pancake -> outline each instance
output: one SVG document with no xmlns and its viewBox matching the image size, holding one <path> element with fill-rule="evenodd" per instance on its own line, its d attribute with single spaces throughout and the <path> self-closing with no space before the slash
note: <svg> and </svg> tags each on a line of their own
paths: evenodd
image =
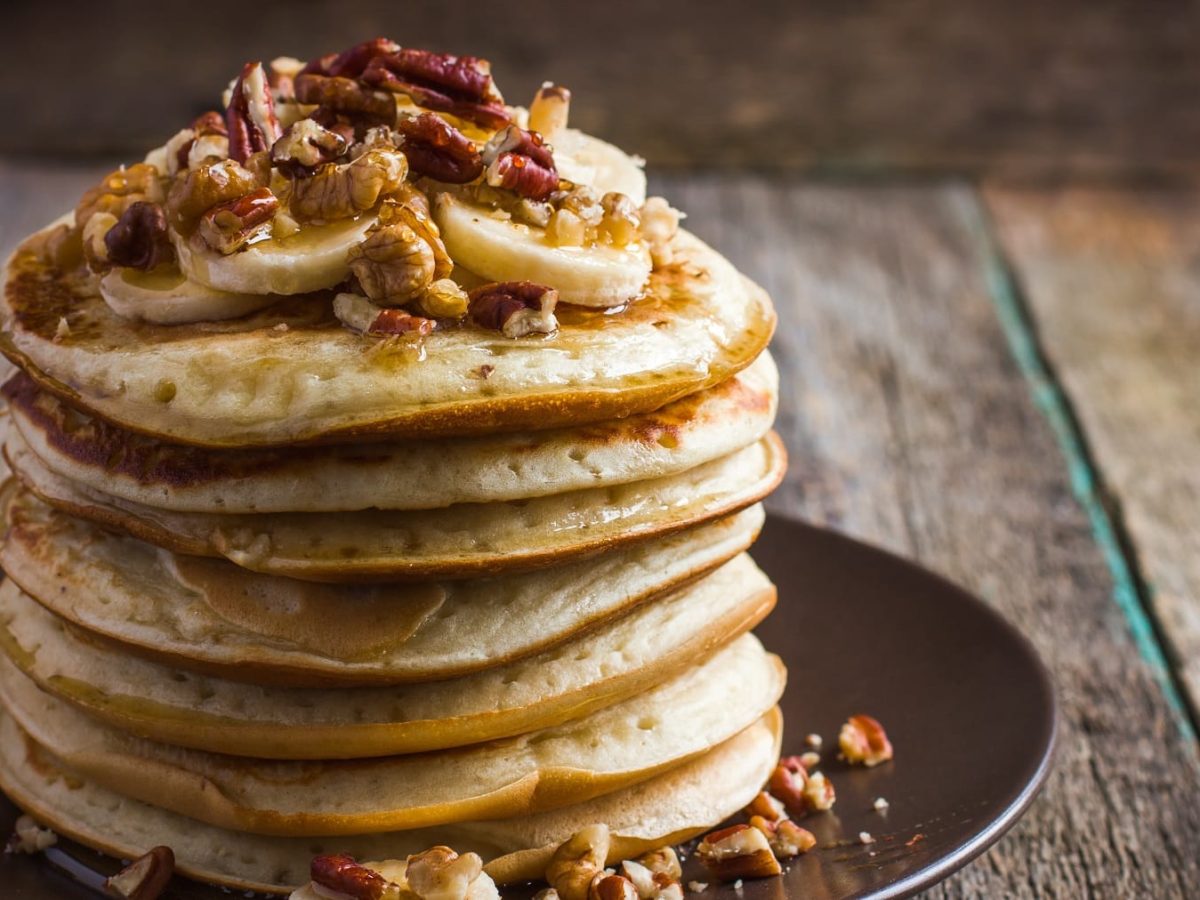
<svg viewBox="0 0 1200 900">
<path fill-rule="evenodd" d="M 342 326 L 332 315 L 331 294 L 298 295 L 242 319 L 166 327 L 124 319 L 113 313 L 86 279 L 57 272 L 42 256 L 47 230 L 28 239 L 9 260 L 5 275 L 0 349 L 46 388 L 76 406 L 130 429 L 175 442 L 228 447 L 276 445 L 373 437 L 429 437 L 552 428 L 617 418 L 650 410 L 723 381 L 752 362 L 769 342 L 776 319 L 767 295 L 696 237 L 681 231 L 673 243 L 674 264 L 652 273 L 645 295 L 617 314 L 566 307 L 559 310 L 560 331 L 553 339 L 513 339 L 471 327 L 433 332 L 420 344 L 366 339 Z"/>
<path fill-rule="evenodd" d="M 748 446 L 766 435 L 774 418 L 778 376 L 773 360 L 765 352 L 749 369 L 719 385 L 677 401 L 658 411 L 586 426 L 540 432 L 461 439 L 292 449 L 215 451 L 154 441 L 75 411 L 22 375 L 4 387 L 24 442 L 48 469 L 72 482 L 128 502 L 184 512 L 326 512 L 368 509 L 433 509 L 455 504 L 512 500 L 639 481 L 680 473 Z"/>
<path fill-rule="evenodd" d="M 0 563 L 13 581 L 57 615 L 93 633 L 173 665 L 212 672 L 229 678 L 295 686 L 390 684 L 447 679 L 505 664 L 558 646 L 694 580 L 747 548 L 763 524 L 760 506 L 697 529 L 566 566 L 496 579 L 415 585 L 329 586 L 256 575 L 227 562 L 177 556 L 56 512 L 27 494 L 14 493 L 10 482 L 6 516 L 9 531 L 0 546 Z M 742 562 L 729 571 L 736 581 L 731 603 L 770 585 L 752 564 Z M 714 590 L 702 582 L 695 590 Z"/>
<path fill-rule="evenodd" d="M 513 819 L 363 836 L 332 838 L 286 838 L 237 833 L 201 823 L 110 791 L 80 777 L 20 731 L 10 717 L 0 712 L 0 786 L 17 804 L 55 831 L 120 858 L 135 858 L 158 844 L 167 844 L 174 850 L 178 872 L 235 889 L 283 893 L 306 882 L 312 855 L 346 851 L 362 859 L 401 858 L 440 843 L 482 855 L 489 874 L 501 884 L 541 878 L 555 847 L 586 824 L 607 822 L 615 835 L 608 862 L 615 863 L 661 845 L 685 841 L 743 808 L 762 787 L 778 759 L 782 719 L 777 708 L 754 725 L 695 760 L 641 784 L 576 805 Z"/>
<path fill-rule="evenodd" d="M 459 679 L 394 688 L 316 689 L 259 686 L 196 674 L 133 656 L 120 647 L 97 644 L 23 594 L 10 580 L 0 587 L 0 649 L 41 688 L 116 728 L 153 740 L 233 755 L 288 759 L 354 758 L 436 750 L 521 734 L 577 718 L 645 691 L 732 641 L 763 619 L 774 605 L 774 591 L 744 556 L 710 576 L 702 586 L 641 607 L 628 615 L 555 650 Z"/>
<path fill-rule="evenodd" d="M 210 514 L 173 512 L 131 503 L 77 485 L 47 469 L 14 428 L 7 436 L 6 455 L 16 475 L 41 498 L 62 510 L 126 532 L 181 554 L 225 558 L 252 571 L 309 580 L 356 582 L 469 578 L 524 571 L 557 564 L 697 525 L 733 513 L 760 500 L 778 484 L 787 466 L 782 444 L 774 433 L 755 444 L 682 473 L 633 484 L 583 490 L 520 501 L 458 505 L 439 510 L 388 511 L 369 510 L 330 516 L 317 513 Z"/>
<path fill-rule="evenodd" d="M 257 833 L 298 836 L 360 834 L 516 816 L 579 803 L 651 778 L 703 753 L 753 724 L 772 708 L 782 694 L 786 672 L 778 658 L 765 652 L 753 635 L 745 635 L 701 663 L 649 691 L 579 719 L 528 734 L 454 750 L 347 761 L 265 761 L 207 753 L 140 739 L 98 722 L 42 691 L 6 658 L 0 657 L 0 699 L 21 728 L 82 776 L 112 790 L 218 826 Z"/>
</svg>

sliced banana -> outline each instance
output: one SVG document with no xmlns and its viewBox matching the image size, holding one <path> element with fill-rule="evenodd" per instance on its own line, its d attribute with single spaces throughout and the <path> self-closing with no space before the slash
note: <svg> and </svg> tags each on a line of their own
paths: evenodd
<svg viewBox="0 0 1200 900">
<path fill-rule="evenodd" d="M 490 281 L 531 281 L 557 288 L 561 302 L 589 307 L 608 307 L 620 305 L 640 295 L 650 274 L 651 262 L 646 247 L 634 243 L 623 249 L 603 244 L 590 247 L 559 247 L 546 242 L 544 230 L 493 216 L 489 210 L 467 204 L 445 193 L 435 199 L 434 216 L 448 250 L 455 263 Z"/>
<path fill-rule="evenodd" d="M 112 311 L 125 318 L 167 325 L 238 318 L 278 301 L 278 296 L 225 292 L 188 280 L 179 270 L 144 272 L 128 268 L 115 268 L 102 278 L 99 286 L 102 297 Z"/>
<path fill-rule="evenodd" d="M 347 259 L 348 251 L 362 240 L 366 232 L 375 221 L 377 214 L 369 213 L 354 219 L 341 220 L 322 225 L 305 225 L 296 233 L 287 237 L 263 240 L 228 256 L 223 256 L 194 239 L 189 241 L 173 235 L 180 268 L 188 279 L 217 290 L 246 294 L 298 294 L 330 288 L 345 280 L 350 272 Z"/>
<path fill-rule="evenodd" d="M 618 147 L 576 129 L 566 128 L 557 132 L 552 140 L 556 165 L 562 177 L 578 184 L 590 185 L 602 193 L 613 191 L 626 194 L 639 206 L 645 201 L 647 185 L 641 161 L 627 154 Z"/>
</svg>

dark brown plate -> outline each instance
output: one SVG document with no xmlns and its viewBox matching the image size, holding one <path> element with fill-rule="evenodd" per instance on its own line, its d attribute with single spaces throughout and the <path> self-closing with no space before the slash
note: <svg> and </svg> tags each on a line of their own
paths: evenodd
<svg viewBox="0 0 1200 900">
<path fill-rule="evenodd" d="M 782 878 L 746 883 L 741 892 L 712 886 L 699 898 L 749 900 L 901 897 L 931 885 L 962 866 L 997 840 L 1028 806 L 1048 773 L 1055 733 L 1056 707 L 1050 678 L 1027 641 L 987 605 L 951 583 L 903 559 L 824 530 L 772 516 L 753 554 L 779 586 L 780 604 L 759 633 L 768 647 L 783 656 L 791 674 L 783 705 L 786 720 L 785 753 L 802 753 L 808 732 L 824 736 L 823 768 L 838 789 L 835 809 L 802 822 L 819 838 L 819 848 L 792 863 Z M 97 894 L 61 868 L 73 865 L 79 878 L 95 884 L 115 863 L 65 842 L 44 857 L 6 856 L 0 859 L 0 885 L 9 900 L 94 900 Z M 836 760 L 836 731 L 847 716 L 862 711 L 882 720 L 896 749 L 896 760 L 873 769 L 851 768 Z M 230 893 L 178 879 L 167 897 L 205 900 L 230 897 Z M 0 798 L 0 834 L 9 833 L 17 812 Z M 706 880 L 703 871 L 690 859 L 684 879 Z M 871 807 L 881 795 L 890 803 L 885 813 Z M 858 835 L 865 830 L 875 843 L 861 844 Z"/>
</svg>

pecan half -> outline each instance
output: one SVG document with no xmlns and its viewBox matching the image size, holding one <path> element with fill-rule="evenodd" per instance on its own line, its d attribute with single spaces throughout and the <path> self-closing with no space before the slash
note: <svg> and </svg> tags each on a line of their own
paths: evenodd
<svg viewBox="0 0 1200 900">
<path fill-rule="evenodd" d="M 195 119 L 188 130 L 191 138 L 177 145 L 174 161 L 178 169 L 186 169 L 198 165 L 211 158 L 223 159 L 229 156 L 228 130 L 223 117 L 214 110 L 210 110 Z"/>
<path fill-rule="evenodd" d="M 330 890 L 346 894 L 357 900 L 381 900 L 389 884 L 388 880 L 378 873 L 360 864 L 351 856 L 344 854 L 314 856 L 310 866 L 310 877 L 314 883 Z"/>
<path fill-rule="evenodd" d="M 852 716 L 842 725 L 838 739 L 840 750 L 848 762 L 872 767 L 893 758 L 894 754 L 893 748 L 881 724 L 871 716 L 861 714 Z"/>
<path fill-rule="evenodd" d="M 437 328 L 434 320 L 413 315 L 406 310 L 380 307 L 361 294 L 340 293 L 334 299 L 333 310 L 336 317 L 347 327 L 362 334 L 393 336 L 406 334 L 427 335 Z"/>
<path fill-rule="evenodd" d="M 493 136 L 483 150 L 483 160 L 487 166 L 485 179 L 490 186 L 512 190 L 522 196 L 533 200 L 544 201 L 558 188 L 559 180 L 552 153 L 539 135 L 512 125 Z"/>
<path fill-rule="evenodd" d="M 271 148 L 271 159 L 276 167 L 290 175 L 309 175 L 320 165 L 335 161 L 347 151 L 348 143 L 345 136 L 323 126 L 312 118 L 305 118 L 289 126 Z"/>
<path fill-rule="evenodd" d="M 746 824 L 738 824 L 706 835 L 697 847 L 696 854 L 708 871 L 719 880 L 730 881 L 746 878 L 758 878 L 779 875 L 782 871 L 765 835 L 761 831 Z"/>
<path fill-rule="evenodd" d="M 164 198 L 158 170 L 151 164 L 141 163 L 126 167 L 122 167 L 108 174 L 96 185 L 86 191 L 75 209 L 75 225 L 82 230 L 90 217 L 97 212 L 106 212 L 118 217 L 133 203 L 141 201 L 159 202 Z"/>
<path fill-rule="evenodd" d="M 268 188 L 260 188 L 244 196 L 221 203 L 207 210 L 201 218 L 199 225 L 200 236 L 210 247 L 223 255 L 230 255 L 252 239 L 269 231 L 275 214 L 279 207 L 279 201 Z"/>
<path fill-rule="evenodd" d="M 413 315 L 404 310 L 395 308 L 382 309 L 365 333 L 375 335 L 394 335 L 413 334 L 424 336 L 433 332 L 436 328 L 436 320 Z"/>
<path fill-rule="evenodd" d="M 654 875 L 669 882 L 678 881 L 682 878 L 682 868 L 677 854 L 673 847 L 665 846 L 650 851 L 637 858 L 637 862 L 649 869 Z"/>
<path fill-rule="evenodd" d="M 342 52 L 323 56 L 308 62 L 301 70 L 300 74 L 314 74 L 328 76 L 356 78 L 361 76 L 366 67 L 375 57 L 396 52 L 400 49 L 399 45 L 387 38 L 379 37 L 353 46 Z"/>
<path fill-rule="evenodd" d="M 413 300 L 434 281 L 436 263 L 432 247 L 410 227 L 401 221 L 396 220 L 373 227 L 363 241 L 349 251 L 348 257 L 351 270 L 358 279 L 367 297 L 382 305 L 398 306 Z"/>
<path fill-rule="evenodd" d="M 330 221 L 350 217 L 373 208 L 381 198 L 398 190 L 402 185 L 407 173 L 407 160 L 399 151 L 376 148 L 370 150 L 348 163 L 322 165 L 310 177 L 298 178 L 294 181 L 290 204 L 291 213 L 298 219 L 306 221 Z"/>
<path fill-rule="evenodd" d="M 107 260 L 114 265 L 129 267 L 145 271 L 174 259 L 174 249 L 169 239 L 166 215 L 161 204 L 140 201 L 131 205 L 105 234 L 104 241 L 107 252 Z"/>
<path fill-rule="evenodd" d="M 558 324 L 554 312 L 559 293 L 553 288 L 527 281 L 486 284 L 469 292 L 469 315 L 475 323 L 485 328 L 500 331 L 508 338 L 517 338 L 532 334 L 552 335 L 557 331 Z"/>
<path fill-rule="evenodd" d="M 563 900 L 587 900 L 590 886 L 595 877 L 603 872 L 609 851 L 611 839 L 608 827 L 603 824 L 593 824 L 583 828 L 557 848 L 546 869 L 545 878 Z"/>
<path fill-rule="evenodd" d="M 234 160 L 227 159 L 215 162 L 205 163 L 177 175 L 168 193 L 166 204 L 167 219 L 175 230 L 184 236 L 191 235 L 204 212 L 218 204 L 244 196 L 259 187 L 255 174 Z"/>
<path fill-rule="evenodd" d="M 597 878 L 591 883 L 588 894 L 589 900 L 639 900 L 639 892 L 631 880 L 621 875 L 614 874 Z"/>
<path fill-rule="evenodd" d="M 490 129 L 500 128 L 510 122 L 511 118 L 493 81 L 487 61 L 471 56 L 458 56 L 405 47 L 395 52 L 374 57 L 361 74 L 361 79 L 367 84 L 407 95 L 417 106 L 454 115 Z"/>
<path fill-rule="evenodd" d="M 247 62 L 233 86 L 225 117 L 228 132 L 230 157 L 243 163 L 254 153 L 269 149 L 280 136 L 281 129 L 274 111 L 274 103 L 269 82 L 261 62 Z"/>
<path fill-rule="evenodd" d="M 770 776 L 767 787 L 770 794 L 782 802 L 787 810 L 794 815 L 800 815 L 807 811 L 807 801 L 805 797 L 805 788 L 808 778 L 806 769 L 797 763 L 793 764 L 794 757 L 786 757 L 780 761 Z"/>
<path fill-rule="evenodd" d="M 749 821 L 750 825 L 763 833 L 776 858 L 781 860 L 791 858 L 806 852 L 816 846 L 816 838 L 812 833 L 787 819 L 777 822 L 772 822 L 760 816 L 752 816 Z"/>
<path fill-rule="evenodd" d="M 115 875 L 105 880 L 105 888 L 108 893 L 123 900 L 157 900 L 166 888 L 174 872 L 175 862 L 173 851 L 168 846 L 157 846 L 131 863 Z"/>
<path fill-rule="evenodd" d="M 400 119 L 396 127 L 402 137 L 400 148 L 408 159 L 410 169 L 417 174 L 448 183 L 461 184 L 475 180 L 483 171 L 482 158 L 474 143 L 443 119 L 430 113 L 423 113 L 414 117 L 407 116 Z"/>
<path fill-rule="evenodd" d="M 297 99 L 302 103 L 314 104 L 339 114 L 362 120 L 372 124 L 393 124 L 396 113 L 396 103 L 393 95 L 364 85 L 353 78 L 306 73 L 297 76 L 294 85 Z"/>
</svg>

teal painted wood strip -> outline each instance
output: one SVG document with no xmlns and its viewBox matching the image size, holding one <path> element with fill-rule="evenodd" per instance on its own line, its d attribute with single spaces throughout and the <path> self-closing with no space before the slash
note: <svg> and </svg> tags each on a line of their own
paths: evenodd
<svg viewBox="0 0 1200 900">
<path fill-rule="evenodd" d="M 989 294 L 1014 358 L 1029 384 L 1036 405 L 1051 426 L 1066 461 L 1072 490 L 1084 509 L 1113 580 L 1113 596 L 1129 626 L 1138 652 L 1150 667 L 1186 738 L 1196 741 L 1197 730 L 1181 686 L 1165 654 L 1143 588 L 1119 536 L 1118 525 L 1105 504 L 1100 479 L 1071 406 L 1038 343 L 1035 325 L 1011 267 L 995 240 L 983 202 L 975 191 L 960 193 L 965 218 L 981 251 Z"/>
</svg>

